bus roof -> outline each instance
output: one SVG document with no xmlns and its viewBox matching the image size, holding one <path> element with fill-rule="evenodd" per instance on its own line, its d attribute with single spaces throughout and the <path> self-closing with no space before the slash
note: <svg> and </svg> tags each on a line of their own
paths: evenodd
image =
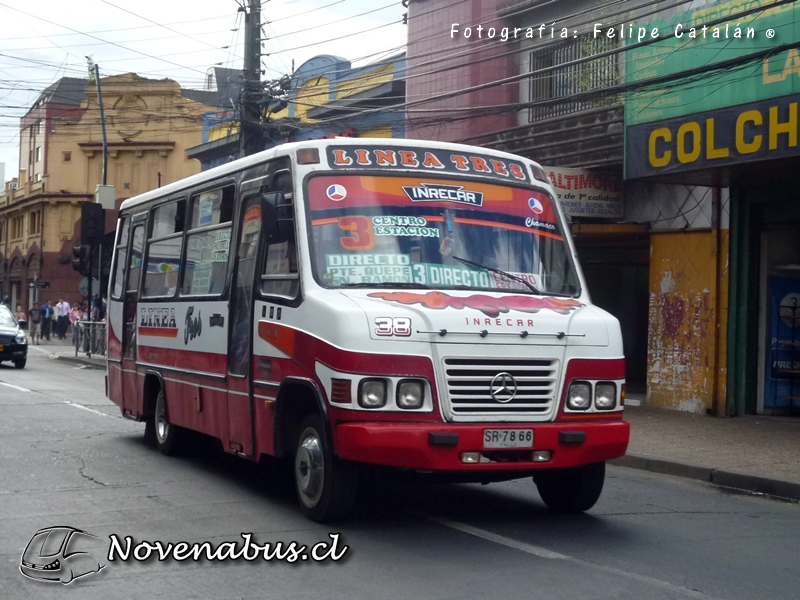
<svg viewBox="0 0 800 600">
<path fill-rule="evenodd" d="M 300 148 L 317 148 L 321 150 L 331 145 L 342 146 L 352 146 L 377 145 L 390 149 L 396 146 L 406 148 L 435 149 L 477 153 L 528 163 L 542 169 L 539 164 L 529 159 L 509 153 L 485 148 L 453 143 L 400 138 L 360 138 L 339 137 L 320 140 L 313 140 L 285 143 L 257 153 L 213 168 L 125 200 L 120 207 L 120 211 L 130 210 L 149 201 L 171 195 L 212 180 L 225 177 L 278 156 L 291 156 Z M 543 183 L 549 187 L 549 181 Z"/>
</svg>

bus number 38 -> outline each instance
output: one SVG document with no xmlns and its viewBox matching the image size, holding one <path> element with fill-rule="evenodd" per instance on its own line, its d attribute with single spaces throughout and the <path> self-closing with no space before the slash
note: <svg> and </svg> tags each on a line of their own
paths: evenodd
<svg viewBox="0 0 800 600">
<path fill-rule="evenodd" d="M 411 335 L 411 319 L 404 317 L 390 318 L 392 317 L 376 317 L 375 322 L 377 327 L 375 331 L 376 335 L 383 336 L 396 336 L 407 337 Z"/>
</svg>

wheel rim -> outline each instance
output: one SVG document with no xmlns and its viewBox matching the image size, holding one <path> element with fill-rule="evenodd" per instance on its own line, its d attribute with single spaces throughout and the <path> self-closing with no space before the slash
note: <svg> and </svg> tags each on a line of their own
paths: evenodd
<svg viewBox="0 0 800 600">
<path fill-rule="evenodd" d="M 155 418 L 156 422 L 156 432 L 159 443 L 164 443 L 169 433 L 169 424 L 166 418 L 164 406 L 164 401 L 163 392 L 158 395 Z"/>
<path fill-rule="evenodd" d="M 321 441 L 317 432 L 312 429 L 307 429 L 301 437 L 295 459 L 295 478 L 300 498 L 305 506 L 312 508 L 317 505 L 321 497 L 324 484 L 324 460 Z"/>
</svg>

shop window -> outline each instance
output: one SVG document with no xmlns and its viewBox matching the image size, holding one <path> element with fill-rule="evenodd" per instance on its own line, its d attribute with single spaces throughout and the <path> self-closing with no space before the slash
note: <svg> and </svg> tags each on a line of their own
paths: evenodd
<svg viewBox="0 0 800 600">
<path fill-rule="evenodd" d="M 30 213 L 29 214 L 29 228 L 28 235 L 34 235 L 41 233 L 41 211 L 35 211 Z"/>
<path fill-rule="evenodd" d="M 580 36 L 551 45 L 539 50 L 532 51 L 529 55 L 529 69 L 532 75 L 529 81 L 529 98 L 531 102 L 564 99 L 563 102 L 553 103 L 529 108 L 529 122 L 585 110 L 598 106 L 619 103 L 619 94 L 603 94 L 601 90 L 616 85 L 619 81 L 616 53 L 593 60 L 582 60 L 597 54 L 612 50 L 617 46 L 617 40 L 605 37 Z M 597 90 L 601 93 L 584 99 L 569 99 L 574 95 Z M 547 71 L 538 74 L 543 68 Z"/>
<path fill-rule="evenodd" d="M 10 233 L 10 240 L 17 240 L 23 238 L 23 229 L 24 217 L 22 216 L 11 218 Z"/>
</svg>

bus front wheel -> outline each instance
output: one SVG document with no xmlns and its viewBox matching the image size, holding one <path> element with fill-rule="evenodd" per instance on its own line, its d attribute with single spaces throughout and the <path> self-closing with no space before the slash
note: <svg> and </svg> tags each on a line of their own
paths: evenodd
<svg viewBox="0 0 800 600">
<path fill-rule="evenodd" d="M 547 471 L 543 471 L 534 475 L 534 481 L 541 497 L 549 509 L 558 512 L 576 514 L 590 509 L 596 503 L 600 496 L 603 488 L 605 475 L 605 462 L 600 462 L 568 469 Z"/>
<path fill-rule="evenodd" d="M 294 475 L 296 491 L 302 512 L 310 519 L 317 522 L 326 522 L 345 518 L 351 513 L 355 500 L 357 485 L 357 469 L 354 464 L 335 458 L 325 441 L 323 423 L 317 415 L 310 415 L 303 420 L 296 440 L 294 456 Z"/>
</svg>

